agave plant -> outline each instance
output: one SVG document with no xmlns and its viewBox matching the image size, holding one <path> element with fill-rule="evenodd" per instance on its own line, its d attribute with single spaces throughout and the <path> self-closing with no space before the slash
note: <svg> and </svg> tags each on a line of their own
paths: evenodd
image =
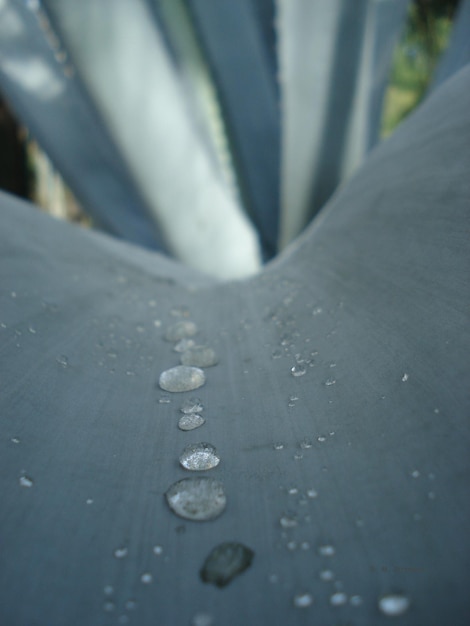
<svg viewBox="0 0 470 626">
<path fill-rule="evenodd" d="M 309 2 L 113 2 L 4 2 L 0 2 L 2 44 L 1 83 L 5 93 L 103 229 L 127 241 L 53 220 L 22 201 L 2 193 L 0 286 L 2 511 L 1 622 L 9 625 L 118 624 L 226 624 L 383 623 L 389 616 L 408 624 L 468 623 L 467 576 L 469 360 L 468 219 L 469 194 L 470 67 L 464 68 L 439 86 L 388 140 L 376 146 L 379 113 L 391 51 L 404 16 L 404 2 Z"/>
</svg>

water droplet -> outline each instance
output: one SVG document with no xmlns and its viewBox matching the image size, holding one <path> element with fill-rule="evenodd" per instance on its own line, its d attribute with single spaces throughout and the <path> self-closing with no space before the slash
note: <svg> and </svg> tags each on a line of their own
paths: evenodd
<svg viewBox="0 0 470 626">
<path fill-rule="evenodd" d="M 332 378 L 328 378 L 325 382 L 325 386 L 330 386 L 336 384 L 336 380 Z"/>
<path fill-rule="evenodd" d="M 316 316 L 322 313 L 323 309 L 320 307 L 318 306 L 314 308 L 312 312 L 313 316 Z"/>
<path fill-rule="evenodd" d="M 399 594 L 390 594 L 380 597 L 378 604 L 379 608 L 382 613 L 388 616 L 399 616 L 404 614 L 408 609 L 410 605 L 410 601 L 406 596 Z"/>
<path fill-rule="evenodd" d="M 179 458 L 180 464 L 186 469 L 194 471 L 202 471 L 211 469 L 215 467 L 219 464 L 220 460 L 215 447 L 209 443 L 201 442 L 186 446 Z"/>
<path fill-rule="evenodd" d="M 303 376 L 306 372 L 307 371 L 305 366 L 301 364 L 296 364 L 291 368 L 291 372 L 292 376 L 297 377 Z"/>
<path fill-rule="evenodd" d="M 219 516 L 225 509 L 227 500 L 224 491 L 222 483 L 214 479 L 203 477 L 192 477 L 183 479 L 173 484 L 168 490 L 165 495 L 169 506 L 175 514 L 186 519 L 197 521 L 203 521 L 213 519 Z"/>
<path fill-rule="evenodd" d="M 322 570 L 320 573 L 320 579 L 325 582 L 329 582 L 333 580 L 334 578 L 334 573 L 330 570 Z"/>
<path fill-rule="evenodd" d="M 192 366 L 203 368 L 214 366 L 218 363 L 218 358 L 214 350 L 210 347 L 200 345 L 202 346 L 195 346 L 184 352 L 181 356 L 180 360 L 183 365 Z"/>
<path fill-rule="evenodd" d="M 300 544 L 300 548 L 305 551 L 310 549 L 310 543 L 308 541 L 304 541 Z"/>
<path fill-rule="evenodd" d="M 130 376 L 134 376 L 135 374 L 135 372 L 131 370 L 126 370 L 126 375 Z"/>
<path fill-rule="evenodd" d="M 351 605 L 356 607 L 362 605 L 363 601 L 362 597 L 359 595 L 354 595 L 350 597 L 350 603 Z"/>
<path fill-rule="evenodd" d="M 214 621 L 211 615 L 206 613 L 201 613 L 197 614 L 193 617 L 191 622 L 191 626 L 213 626 L 214 622 Z"/>
<path fill-rule="evenodd" d="M 295 461 L 296 460 L 302 460 L 303 458 L 303 454 L 300 453 L 300 452 L 296 452 L 298 453 L 295 453 L 293 457 Z"/>
<path fill-rule="evenodd" d="M 185 338 L 177 342 L 173 348 L 175 352 L 182 353 L 192 348 L 196 345 L 195 341 L 193 339 Z"/>
<path fill-rule="evenodd" d="M 31 334 L 36 334 L 37 332 L 33 325 L 29 325 L 28 329 Z"/>
<path fill-rule="evenodd" d="M 404 373 L 401 379 L 403 383 L 404 382 L 405 382 L 409 380 L 409 375 L 406 373 Z"/>
<path fill-rule="evenodd" d="M 411 476 L 414 478 L 418 478 L 420 476 L 420 472 L 417 470 L 415 470 L 411 472 Z"/>
<path fill-rule="evenodd" d="M 330 596 L 330 604 L 334 606 L 340 606 L 346 604 L 348 600 L 348 596 L 343 592 L 336 592 Z"/>
<path fill-rule="evenodd" d="M 326 441 L 326 437 L 324 436 L 319 436 L 317 439 L 317 441 L 321 442 L 325 442 Z"/>
<path fill-rule="evenodd" d="M 282 528 L 287 529 L 296 527 L 298 525 L 298 521 L 296 517 L 294 515 L 290 514 L 286 514 L 281 517 L 279 521 Z"/>
<path fill-rule="evenodd" d="M 293 603 L 296 608 L 306 608 L 312 605 L 313 601 L 313 596 L 309 593 L 302 593 L 295 596 L 294 595 Z"/>
<path fill-rule="evenodd" d="M 211 583 L 219 587 L 224 587 L 250 566 L 254 557 L 254 552 L 249 548 L 238 542 L 225 542 L 215 547 L 208 556 L 200 572 L 201 579 L 205 582 Z"/>
<path fill-rule="evenodd" d="M 163 547 L 160 545 L 155 545 L 153 548 L 153 553 L 158 556 L 162 554 L 163 552 Z"/>
<path fill-rule="evenodd" d="M 297 549 L 297 542 L 295 541 L 289 541 L 286 545 L 287 549 L 291 551 L 293 551 Z"/>
<path fill-rule="evenodd" d="M 276 450 L 280 450 L 284 449 L 284 444 L 282 443 L 276 443 L 273 445 L 273 449 Z"/>
<path fill-rule="evenodd" d="M 109 585 L 106 585 L 103 589 L 103 593 L 106 595 L 113 595 L 114 591 L 114 590 L 113 586 Z"/>
<path fill-rule="evenodd" d="M 326 544 L 319 547 L 318 552 L 321 556 L 334 556 L 335 554 L 335 550 L 334 546 L 327 544 Z"/>
<path fill-rule="evenodd" d="M 119 559 L 125 558 L 126 557 L 128 553 L 128 549 L 125 547 L 122 547 L 115 549 L 114 554 L 115 557 Z"/>
<path fill-rule="evenodd" d="M 276 349 L 272 352 L 272 356 L 271 354 L 272 359 L 278 359 L 282 357 L 282 352 L 280 349 Z"/>
<path fill-rule="evenodd" d="M 11 442 L 15 444 L 19 444 L 20 443 L 20 439 L 16 437 L 12 437 L 14 438 L 11 438 Z"/>
<path fill-rule="evenodd" d="M 34 483 L 32 479 L 25 475 L 24 475 L 19 478 L 19 482 L 20 486 L 27 488 L 31 488 L 32 487 Z"/>
<path fill-rule="evenodd" d="M 298 494 L 298 489 L 295 487 L 293 487 L 288 489 L 288 494 L 290 495 L 294 495 Z"/>
<path fill-rule="evenodd" d="M 274 574 L 270 574 L 268 578 L 268 579 L 271 584 L 275 584 L 278 583 L 279 579 L 278 575 Z"/>
<path fill-rule="evenodd" d="M 63 367 L 67 367 L 69 363 L 68 361 L 68 357 L 65 355 L 61 355 L 57 357 L 56 361 Z"/>
<path fill-rule="evenodd" d="M 200 399 L 196 398 L 190 398 L 185 400 L 182 405 L 180 411 L 185 414 L 198 413 L 203 411 L 204 407 Z"/>
<path fill-rule="evenodd" d="M 17 297 L 17 293 L 14 291 L 13 291 L 11 293 L 10 292 L 11 298 L 15 299 Z"/>
<path fill-rule="evenodd" d="M 86 504 L 89 505 L 93 504 L 94 500 L 93 502 L 93 499 L 90 498 L 86 500 Z"/>
<path fill-rule="evenodd" d="M 168 394 L 164 394 L 160 396 L 158 402 L 161 404 L 167 404 L 171 403 L 171 398 Z"/>
<path fill-rule="evenodd" d="M 131 599 L 125 602 L 125 609 L 129 611 L 135 610 L 137 606 L 137 604 L 135 600 Z"/>
<path fill-rule="evenodd" d="M 198 333 L 198 329 L 195 323 L 187 320 L 182 320 L 168 327 L 164 335 L 164 340 L 171 342 L 176 342 L 182 339 L 191 337 Z"/>
<path fill-rule="evenodd" d="M 171 392 L 182 392 L 194 390 L 205 384 L 205 375 L 202 369 L 181 365 L 165 370 L 160 376 L 159 381 L 160 387 L 166 391 Z"/>
<path fill-rule="evenodd" d="M 318 492 L 314 489 L 311 489 L 307 490 L 307 496 L 312 499 L 317 497 L 318 496 Z"/>
<path fill-rule="evenodd" d="M 115 606 L 113 602 L 108 601 L 103 604 L 103 610 L 107 612 L 111 612 L 115 610 Z"/>
<path fill-rule="evenodd" d="M 151 573 L 147 572 L 141 575 L 141 582 L 144 584 L 151 584 L 153 581 L 153 577 Z"/>
<path fill-rule="evenodd" d="M 161 327 L 162 323 L 161 320 L 156 319 L 153 321 L 153 325 L 158 328 Z"/>
<path fill-rule="evenodd" d="M 201 426 L 205 423 L 205 419 L 200 415 L 194 413 L 190 413 L 192 414 L 183 415 L 180 419 L 178 423 L 179 428 L 184 431 L 188 431 L 193 430 Z"/>
<path fill-rule="evenodd" d="M 313 444 L 312 443 L 309 439 L 305 438 L 300 442 L 300 444 L 299 445 L 301 449 L 308 449 L 312 448 Z"/>
</svg>

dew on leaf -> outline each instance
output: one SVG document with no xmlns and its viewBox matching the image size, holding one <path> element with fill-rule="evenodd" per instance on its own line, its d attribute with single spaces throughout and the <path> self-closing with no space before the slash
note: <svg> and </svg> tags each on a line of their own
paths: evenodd
<svg viewBox="0 0 470 626">
<path fill-rule="evenodd" d="M 164 371 L 159 377 L 159 384 L 162 389 L 169 392 L 181 392 L 190 391 L 199 388 L 205 384 L 205 375 L 202 369 L 180 365 Z"/>
<path fill-rule="evenodd" d="M 224 542 L 213 549 L 206 559 L 200 573 L 201 579 L 205 582 L 211 583 L 219 587 L 223 587 L 230 583 L 234 578 L 246 570 L 251 564 L 254 557 L 254 553 L 251 549 L 240 543 L 236 542 Z"/>
<path fill-rule="evenodd" d="M 185 447 L 179 458 L 180 463 L 185 469 L 195 471 L 203 471 L 211 469 L 217 466 L 220 462 L 220 458 L 215 447 L 211 443 L 202 442 L 191 444 Z"/>
<path fill-rule="evenodd" d="M 205 477 L 193 477 L 180 480 L 173 484 L 167 491 L 165 495 L 168 504 L 175 514 L 183 518 L 196 521 L 204 521 L 213 519 L 221 515 L 226 506 L 227 500 L 222 483 L 214 479 Z"/>
</svg>

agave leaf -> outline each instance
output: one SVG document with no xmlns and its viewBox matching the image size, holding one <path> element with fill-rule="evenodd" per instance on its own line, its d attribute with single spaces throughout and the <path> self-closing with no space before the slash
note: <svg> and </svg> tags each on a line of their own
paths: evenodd
<svg viewBox="0 0 470 626">
<path fill-rule="evenodd" d="M 233 625 L 327 623 L 341 619 L 367 624 L 380 623 L 379 595 L 402 592 L 412 601 L 405 622 L 467 624 L 469 433 L 469 243 L 468 239 L 470 67 L 445 83 L 371 156 L 359 172 L 334 198 L 306 234 L 256 279 L 217 285 L 191 270 L 156 255 L 53 220 L 8 196 L 1 195 L 0 266 L 1 437 L 0 442 L 1 527 L 0 596 L 3 623 L 48 625 L 114 623 L 126 614 L 138 624 L 189 624 L 195 615 L 208 612 L 215 622 Z M 184 446 L 203 440 L 214 445 L 223 460 L 207 474 L 224 483 L 228 501 L 224 514 L 210 522 L 188 522 L 173 515 L 163 497 L 170 484 L 188 475 L 177 463 Z M 162 337 L 166 327 L 179 319 L 192 319 L 200 328 L 200 340 L 216 349 L 221 362 L 207 372 L 207 384 L 196 391 L 165 397 L 155 384 L 162 371 L 177 364 L 179 357 Z M 199 572 L 214 547 L 227 542 L 255 551 L 252 564 L 223 590 L 202 582 Z M 204 404 L 205 425 L 188 433 L 177 429 L 181 402 L 196 393 Z M 335 588 L 319 579 L 321 570 L 332 570 L 347 596 L 360 595 L 363 604 L 334 607 L 329 600 Z M 308 593 L 315 598 L 310 607 L 294 607 L 293 596 Z"/>
<path fill-rule="evenodd" d="M 283 101 L 281 244 L 282 248 L 299 234 L 313 216 L 321 209 L 338 185 L 358 167 L 378 137 L 382 100 L 387 82 L 392 52 L 404 20 L 408 0 L 362 0 L 352 3 L 345 0 L 298 0 L 279 2 L 279 46 Z"/>
<path fill-rule="evenodd" d="M 50 157 L 88 213 L 102 229 L 135 243 L 154 249 L 165 249 L 162 239 L 114 144 L 98 116 L 72 66 L 66 52 L 55 37 L 45 14 L 39 7 L 39 3 L 26 3 L 19 0 L 8 0 L 0 4 L 0 87 L 19 117 Z"/>
</svg>

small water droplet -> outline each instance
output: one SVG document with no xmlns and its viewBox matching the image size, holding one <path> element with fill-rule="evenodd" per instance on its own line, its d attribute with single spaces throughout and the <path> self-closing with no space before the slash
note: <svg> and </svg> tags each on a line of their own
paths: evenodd
<svg viewBox="0 0 470 626">
<path fill-rule="evenodd" d="M 278 575 L 274 574 L 270 574 L 268 578 L 268 580 L 271 584 L 275 584 L 279 582 L 279 578 Z"/>
<path fill-rule="evenodd" d="M 312 605 L 313 603 L 313 598 L 311 594 L 309 593 L 302 593 L 294 596 L 293 603 L 296 608 L 306 608 Z"/>
<path fill-rule="evenodd" d="M 318 492 L 314 489 L 311 489 L 307 490 L 307 496 L 312 499 L 317 497 L 318 496 Z"/>
<path fill-rule="evenodd" d="M 304 541 L 300 544 L 300 548 L 305 551 L 310 549 L 310 543 L 308 541 Z"/>
<path fill-rule="evenodd" d="M 133 599 L 129 599 L 131 600 L 126 601 L 125 605 L 125 609 L 129 611 L 131 611 L 135 610 L 137 606 L 137 602 Z"/>
<path fill-rule="evenodd" d="M 382 596 L 379 600 L 378 605 L 381 612 L 387 616 L 399 616 L 404 614 L 408 609 L 410 605 L 410 601 L 406 596 L 399 594 L 390 594 Z"/>
<path fill-rule="evenodd" d="M 115 610 L 115 606 L 113 602 L 108 601 L 103 604 L 103 610 L 107 612 L 111 612 Z"/>
<path fill-rule="evenodd" d="M 159 377 L 159 384 L 162 389 L 169 392 L 181 392 L 190 391 L 198 388 L 205 384 L 205 375 L 202 369 L 181 365 L 165 370 Z"/>
<path fill-rule="evenodd" d="M 181 320 L 167 328 L 166 332 L 164 334 L 164 340 L 171 342 L 176 342 L 182 339 L 191 337 L 197 334 L 198 329 L 195 323 L 188 320 Z"/>
<path fill-rule="evenodd" d="M 214 366 L 218 363 L 218 359 L 217 355 L 213 349 L 207 346 L 200 345 L 189 349 L 182 354 L 180 360 L 182 365 L 199 367 L 200 368 L 205 368 Z"/>
<path fill-rule="evenodd" d="M 191 626 L 213 626 L 214 622 L 214 621 L 211 615 L 207 613 L 201 613 L 197 614 L 193 617 L 191 622 Z"/>
<path fill-rule="evenodd" d="M 161 327 L 162 323 L 161 320 L 156 319 L 153 321 L 153 325 L 157 328 Z"/>
<path fill-rule="evenodd" d="M 290 514 L 286 514 L 281 517 L 279 521 L 282 528 L 287 529 L 296 527 L 298 525 L 298 521 L 296 517 L 294 515 Z"/>
<path fill-rule="evenodd" d="M 15 299 L 17 297 L 17 293 L 15 291 L 11 291 L 10 296 L 11 294 L 11 298 Z"/>
<path fill-rule="evenodd" d="M 33 325 L 29 325 L 28 329 L 31 334 L 36 334 L 37 332 Z"/>
<path fill-rule="evenodd" d="M 324 436 L 319 436 L 317 439 L 317 441 L 321 442 L 325 442 L 326 441 L 326 437 Z"/>
<path fill-rule="evenodd" d="M 296 460 L 302 460 L 303 458 L 303 454 L 299 452 L 296 452 L 293 457 L 295 461 Z"/>
<path fill-rule="evenodd" d="M 193 430 L 201 426 L 205 423 L 205 419 L 200 415 L 194 413 L 190 414 L 184 415 L 179 419 L 178 426 L 182 431 L 188 431 Z"/>
<path fill-rule="evenodd" d="M 297 377 L 303 376 L 306 372 L 306 367 L 302 364 L 297 364 L 292 367 L 290 371 L 291 371 L 292 376 Z"/>
<path fill-rule="evenodd" d="M 403 383 L 404 382 L 405 382 L 409 380 L 409 375 L 406 373 L 404 373 L 401 379 Z"/>
<path fill-rule="evenodd" d="M 147 572 L 142 574 L 140 579 L 143 584 L 151 584 L 153 581 L 153 577 L 151 573 Z"/>
<path fill-rule="evenodd" d="M 103 589 L 103 593 L 106 595 L 113 595 L 114 591 L 114 590 L 113 586 L 109 585 L 106 585 Z"/>
<path fill-rule="evenodd" d="M 211 583 L 219 587 L 224 587 L 250 566 L 254 557 L 254 552 L 249 548 L 238 542 L 224 542 L 213 549 L 206 559 L 200 573 L 201 579 L 205 582 Z"/>
<path fill-rule="evenodd" d="M 182 405 L 180 411 L 185 414 L 198 413 L 202 412 L 204 408 L 203 404 L 199 398 L 190 398 L 185 400 Z"/>
<path fill-rule="evenodd" d="M 90 498 L 86 500 L 86 504 L 89 505 L 93 504 L 94 500 L 93 502 L 93 499 Z"/>
<path fill-rule="evenodd" d="M 136 327 L 136 331 L 140 334 L 142 334 L 146 332 L 146 331 L 145 327 L 141 325 L 137 325 Z"/>
<path fill-rule="evenodd" d="M 318 306 L 313 309 L 312 314 L 314 316 L 316 316 L 322 313 L 323 310 L 322 307 Z"/>
<path fill-rule="evenodd" d="M 125 558 L 126 557 L 128 553 L 128 549 L 125 547 L 122 547 L 115 549 L 114 554 L 115 557 L 119 559 Z"/>
<path fill-rule="evenodd" d="M 354 595 L 350 597 L 350 604 L 353 606 L 357 607 L 362 605 L 363 601 L 362 597 L 359 595 Z"/>
<path fill-rule="evenodd" d="M 12 437 L 14 438 L 11 438 L 11 442 L 15 444 L 19 444 L 20 443 L 20 439 L 16 437 Z"/>
<path fill-rule="evenodd" d="M 171 403 L 171 398 L 168 394 L 164 394 L 160 396 L 158 402 L 161 404 L 167 404 Z"/>
<path fill-rule="evenodd" d="M 135 376 L 135 372 L 132 370 L 126 370 L 126 375 L 131 376 Z"/>
<path fill-rule="evenodd" d="M 294 495 L 298 494 L 298 488 L 294 487 L 288 489 L 288 494 L 290 495 Z"/>
<path fill-rule="evenodd" d="M 158 556 L 160 556 L 163 552 L 163 547 L 160 545 L 155 545 L 153 548 L 153 553 Z"/>
<path fill-rule="evenodd" d="M 335 547 L 329 544 L 326 544 L 319 547 L 318 552 L 321 556 L 334 556 L 335 554 Z"/>
<path fill-rule="evenodd" d="M 312 448 L 313 445 L 310 439 L 304 438 L 300 443 L 299 445 L 301 449 L 308 449 Z"/>
<path fill-rule="evenodd" d="M 189 338 L 184 338 L 177 342 L 173 348 L 175 352 L 182 353 L 194 347 L 196 344 L 194 340 Z"/>
<path fill-rule="evenodd" d="M 273 445 L 273 449 L 276 450 L 280 450 L 284 449 L 284 444 L 282 443 L 276 443 Z"/>
<path fill-rule="evenodd" d="M 202 471 L 211 469 L 217 466 L 220 462 L 220 457 L 218 456 L 216 448 L 210 443 L 201 442 L 186 446 L 179 458 L 180 464 L 186 469 L 194 471 Z"/>
<path fill-rule="evenodd" d="M 333 580 L 334 579 L 334 575 L 333 571 L 326 569 L 328 570 L 322 570 L 319 575 L 321 580 L 325 582 L 329 582 Z"/>
<path fill-rule="evenodd" d="M 279 349 L 274 349 L 271 355 L 272 359 L 278 359 L 282 357 L 282 351 Z"/>
<path fill-rule="evenodd" d="M 56 361 L 63 367 L 67 367 L 69 363 L 68 358 L 66 355 L 61 355 L 57 357 Z"/>
<path fill-rule="evenodd" d="M 173 484 L 168 490 L 165 495 L 169 506 L 173 512 L 183 518 L 198 521 L 203 521 L 213 519 L 219 516 L 225 509 L 227 500 L 222 483 L 214 479 L 203 477 L 193 477 L 183 479 Z"/>
<path fill-rule="evenodd" d="M 336 380 L 332 378 L 328 378 L 325 382 L 325 386 L 330 386 L 336 384 Z"/>
<path fill-rule="evenodd" d="M 297 549 L 297 542 L 295 541 L 289 541 L 286 545 L 287 549 L 291 551 L 293 551 Z"/>
<path fill-rule="evenodd" d="M 19 478 L 19 482 L 20 486 L 27 488 L 31 488 L 32 487 L 34 483 L 32 479 L 25 475 L 24 475 Z"/>
<path fill-rule="evenodd" d="M 411 472 L 411 476 L 414 478 L 418 478 L 420 476 L 420 472 L 417 470 L 415 470 Z"/>
<path fill-rule="evenodd" d="M 348 600 L 348 596 L 343 592 L 336 592 L 330 596 L 330 604 L 333 606 L 340 606 L 346 604 Z"/>
</svg>

